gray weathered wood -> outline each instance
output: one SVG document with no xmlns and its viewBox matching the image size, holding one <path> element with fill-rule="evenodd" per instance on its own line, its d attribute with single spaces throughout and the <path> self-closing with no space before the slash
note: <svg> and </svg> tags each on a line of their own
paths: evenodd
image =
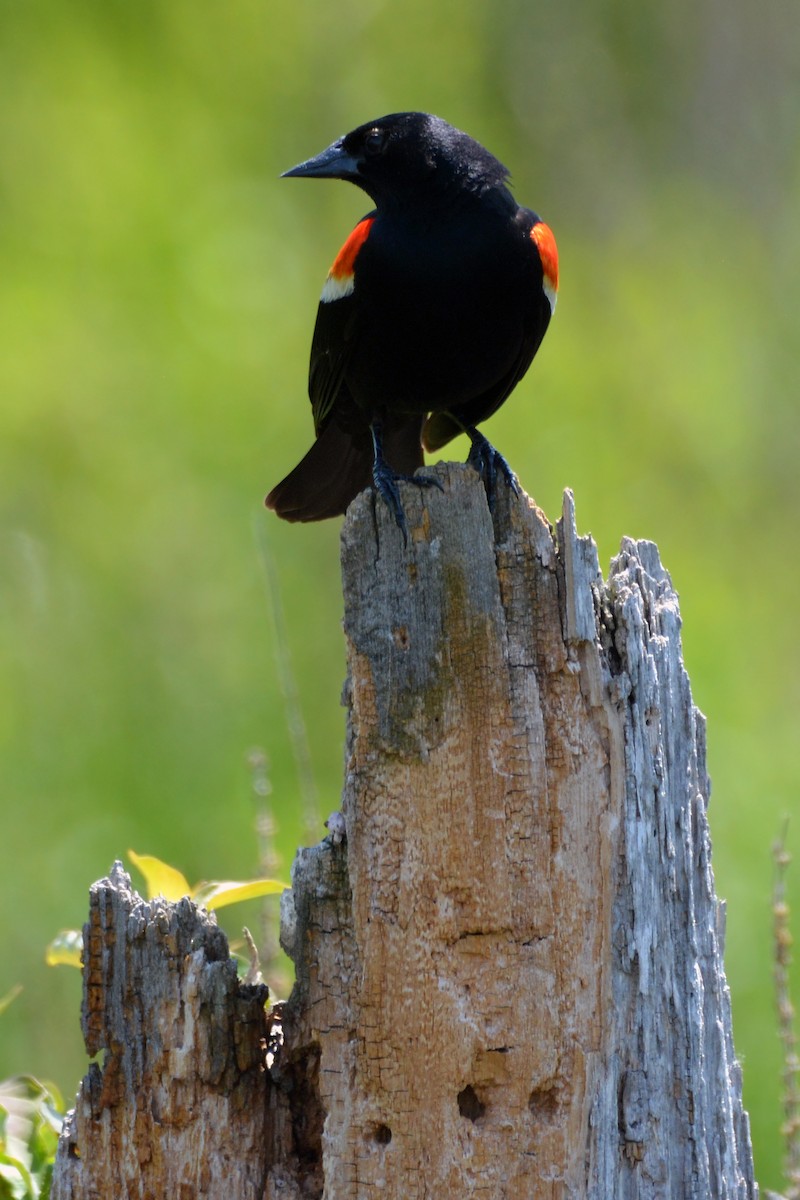
<svg viewBox="0 0 800 1200">
<path fill-rule="evenodd" d="M 259 1200 L 264 1191 L 266 1155 L 270 1152 L 264 1045 L 266 987 L 241 985 L 225 937 L 213 918 L 186 899 L 172 905 L 160 899 L 148 903 L 135 893 L 121 864 L 116 862 L 109 876 L 91 888 L 89 921 L 84 928 L 84 991 L 82 1025 L 88 1055 L 103 1055 L 103 1061 L 91 1063 L 59 1142 L 51 1200 L 188 1200 L 201 1197 Z"/>
<path fill-rule="evenodd" d="M 411 532 L 407 547 L 384 507 L 365 494 L 350 508 L 342 543 L 350 708 L 343 810 L 348 844 L 301 851 L 284 911 L 284 937 L 300 979 L 290 1006 L 289 1045 L 319 1055 L 319 1095 L 327 1116 L 320 1141 L 326 1200 L 383 1195 L 400 1199 L 435 1196 L 745 1199 L 757 1195 L 722 959 L 724 914 L 714 892 L 706 811 L 705 721 L 694 705 L 681 656 L 678 600 L 653 544 L 626 540 L 604 583 L 591 539 L 577 536 L 570 493 L 555 534 L 532 503 L 502 491 L 492 523 L 478 479 L 466 467 L 437 467 L 446 491 L 403 489 Z"/>
<path fill-rule="evenodd" d="M 476 474 L 464 466 L 438 466 L 444 491 L 402 485 L 410 532 L 407 546 L 385 506 L 364 493 L 347 513 L 342 538 L 349 709 L 342 813 L 321 845 L 299 852 L 282 906 L 282 938 L 297 967 L 297 984 L 284 1011 L 265 1020 L 262 994 L 238 985 L 220 930 L 192 905 L 140 901 L 120 867 L 92 890 L 85 974 L 84 1029 L 90 1054 L 105 1050 L 105 1063 L 91 1066 L 60 1144 L 53 1200 L 122 1196 L 265 1200 L 421 1200 L 476 1196 L 494 1200 L 753 1200 L 757 1196 L 723 966 L 724 914 L 714 892 L 708 831 L 704 719 L 695 707 L 682 661 L 677 597 L 652 543 L 625 540 L 605 583 L 592 539 L 577 536 L 571 494 L 555 531 L 531 502 L 502 488 L 492 517 Z M 261 1070 L 270 1019 L 286 1039 L 270 1073 Z"/>
</svg>

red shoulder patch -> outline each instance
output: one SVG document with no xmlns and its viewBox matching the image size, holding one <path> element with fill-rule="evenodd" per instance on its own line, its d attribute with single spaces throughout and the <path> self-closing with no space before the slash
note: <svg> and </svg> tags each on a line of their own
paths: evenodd
<svg viewBox="0 0 800 1200">
<path fill-rule="evenodd" d="M 538 221 L 531 229 L 530 236 L 537 248 L 542 265 L 543 275 L 543 288 L 552 308 L 554 310 L 558 291 L 559 274 L 557 245 L 552 231 L 544 222 Z"/>
<path fill-rule="evenodd" d="M 369 234 L 375 218 L 371 217 L 359 222 L 348 237 L 335 259 L 322 290 L 321 301 L 329 302 L 351 294 L 354 288 L 354 276 L 356 259 Z"/>
</svg>

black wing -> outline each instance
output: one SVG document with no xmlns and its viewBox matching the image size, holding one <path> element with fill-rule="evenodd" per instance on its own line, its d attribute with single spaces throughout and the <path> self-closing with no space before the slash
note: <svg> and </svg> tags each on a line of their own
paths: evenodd
<svg viewBox="0 0 800 1200">
<path fill-rule="evenodd" d="M 519 208 L 515 222 L 525 235 L 522 244 L 530 274 L 530 288 L 525 290 L 524 303 L 520 304 L 520 319 L 518 351 L 506 373 L 484 392 L 452 410 L 430 414 L 423 430 L 423 445 L 428 452 L 436 451 L 468 427 L 473 427 L 490 417 L 504 402 L 528 370 L 547 330 L 552 313 L 557 282 L 557 254 L 552 233 L 531 210 Z M 533 235 L 536 229 L 546 231 L 541 239 Z"/>
<path fill-rule="evenodd" d="M 311 348 L 309 379 L 309 390 L 316 434 L 320 433 L 335 409 L 341 393 L 348 362 L 356 347 L 358 331 L 358 302 L 356 286 L 356 266 L 358 256 L 368 237 L 376 215 L 374 211 L 359 221 L 348 237 L 335 259 L 323 288 Z"/>
<path fill-rule="evenodd" d="M 355 261 L 375 216 L 371 214 L 356 226 L 337 257 L 326 282 L 319 304 L 310 357 L 309 386 L 316 440 L 296 468 L 270 492 L 265 503 L 281 517 L 291 521 L 314 521 L 343 513 L 353 498 L 372 480 L 373 447 L 368 415 L 356 406 L 346 382 L 347 366 L 358 344 L 358 302 L 355 292 Z M 388 462 L 401 472 L 411 473 L 422 464 L 421 416 L 403 417 L 388 415 L 384 428 L 384 448 Z"/>
<path fill-rule="evenodd" d="M 342 392 L 347 364 L 356 344 L 357 316 L 355 297 L 351 295 L 332 301 L 320 301 L 311 349 L 309 371 L 309 389 L 315 432 L 318 436 L 327 423 L 335 409 Z"/>
</svg>

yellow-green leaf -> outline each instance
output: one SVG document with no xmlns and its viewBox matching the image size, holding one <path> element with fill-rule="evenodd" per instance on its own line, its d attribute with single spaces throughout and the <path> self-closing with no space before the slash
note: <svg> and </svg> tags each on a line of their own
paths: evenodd
<svg viewBox="0 0 800 1200">
<path fill-rule="evenodd" d="M 175 901 L 192 894 L 192 890 L 183 874 L 178 870 L 154 856 L 137 854 L 129 849 L 128 854 L 129 859 L 145 878 L 149 900 L 160 894 L 168 901 Z"/>
<path fill-rule="evenodd" d="M 0 1000 L 0 1014 L 3 1013 L 22 991 L 22 985 L 16 983 Z"/>
<path fill-rule="evenodd" d="M 244 882 L 231 881 L 203 883 L 198 885 L 193 894 L 194 901 L 210 910 L 242 901 L 282 893 L 289 885 L 280 881 L 265 879 L 255 879 Z"/>
<path fill-rule="evenodd" d="M 46 963 L 51 966 L 60 965 L 67 965 L 80 968 L 83 943 L 82 931 L 77 930 L 62 930 L 46 948 L 45 957 Z"/>
</svg>

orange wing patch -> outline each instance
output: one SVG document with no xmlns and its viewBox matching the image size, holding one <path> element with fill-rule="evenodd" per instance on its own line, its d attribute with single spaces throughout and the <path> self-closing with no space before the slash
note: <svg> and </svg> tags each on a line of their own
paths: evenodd
<svg viewBox="0 0 800 1200">
<path fill-rule="evenodd" d="M 558 253 L 555 238 L 553 232 L 545 223 L 540 221 L 532 227 L 530 235 L 537 247 L 543 270 L 543 289 L 553 311 L 556 306 L 558 287 Z"/>
<path fill-rule="evenodd" d="M 331 302 L 351 294 L 354 289 L 354 276 L 356 259 L 369 234 L 375 217 L 364 219 L 356 225 L 339 252 L 330 270 L 320 296 L 322 302 Z"/>
</svg>

